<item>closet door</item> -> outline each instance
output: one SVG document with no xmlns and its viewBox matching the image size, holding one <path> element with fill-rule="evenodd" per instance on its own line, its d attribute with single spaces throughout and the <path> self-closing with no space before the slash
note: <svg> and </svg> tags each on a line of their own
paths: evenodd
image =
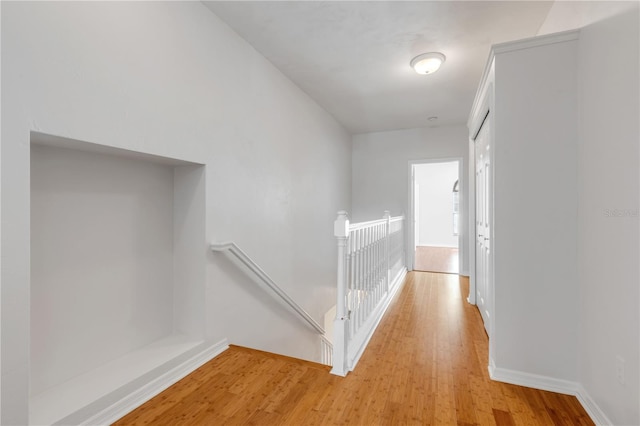
<svg viewBox="0 0 640 426">
<path fill-rule="evenodd" d="M 489 116 L 487 116 L 475 139 L 476 189 L 476 260 L 476 302 L 482 317 L 487 334 L 490 335 L 489 321 L 492 313 L 490 287 L 491 267 L 491 216 L 492 212 L 491 191 L 491 169 Z"/>
</svg>

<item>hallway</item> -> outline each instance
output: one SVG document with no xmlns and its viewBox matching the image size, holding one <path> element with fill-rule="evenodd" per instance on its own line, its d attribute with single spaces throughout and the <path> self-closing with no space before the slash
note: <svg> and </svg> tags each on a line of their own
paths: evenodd
<svg viewBox="0 0 640 426">
<path fill-rule="evenodd" d="M 468 290 L 468 279 L 452 275 L 410 272 L 402 290 L 392 303 L 355 370 L 345 378 L 330 375 L 326 366 L 234 346 L 175 385 L 120 420 L 116 425 L 163 424 L 214 425 L 218 424 L 367 425 L 400 425 L 409 424 L 432 425 L 589 425 L 593 424 L 577 400 L 573 397 L 490 381 L 487 373 L 488 341 L 477 309 L 465 301 Z"/>
</svg>

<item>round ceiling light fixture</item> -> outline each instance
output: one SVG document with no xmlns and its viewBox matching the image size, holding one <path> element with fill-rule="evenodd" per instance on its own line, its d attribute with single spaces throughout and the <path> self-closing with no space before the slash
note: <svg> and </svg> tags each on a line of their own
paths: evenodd
<svg viewBox="0 0 640 426">
<path fill-rule="evenodd" d="M 419 74 L 431 74 L 437 71 L 444 62 L 445 62 L 446 58 L 444 54 L 437 52 L 429 52 L 417 56 L 411 60 L 410 64 L 413 69 Z"/>
</svg>

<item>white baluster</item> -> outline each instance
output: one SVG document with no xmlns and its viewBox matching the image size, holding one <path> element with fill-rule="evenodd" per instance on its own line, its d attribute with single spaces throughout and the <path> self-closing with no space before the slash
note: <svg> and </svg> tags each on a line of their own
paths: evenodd
<svg viewBox="0 0 640 426">
<path fill-rule="evenodd" d="M 391 218 L 389 212 L 385 211 L 384 218 L 367 223 L 349 225 L 346 212 L 340 212 L 335 224 L 335 234 L 338 240 L 339 261 L 338 270 L 338 303 L 334 331 L 336 341 L 333 348 L 333 365 L 332 373 L 345 376 L 350 368 L 348 349 L 351 338 L 362 339 L 361 333 L 369 333 L 362 328 L 381 303 L 389 303 L 383 299 L 389 296 L 391 281 L 403 266 L 403 217 Z"/>
<path fill-rule="evenodd" d="M 380 240 L 379 244 L 380 250 L 379 266 L 380 284 L 380 294 L 381 292 L 380 298 L 384 297 L 386 290 L 386 272 L 385 268 L 386 264 L 385 257 L 385 234 L 386 224 L 382 224 L 380 228 Z"/>
<path fill-rule="evenodd" d="M 381 225 L 377 225 L 376 228 L 376 306 L 380 300 L 380 254 L 381 250 L 380 245 L 380 238 L 382 235 L 382 229 Z"/>
<path fill-rule="evenodd" d="M 353 286 L 353 296 L 351 316 L 351 329 L 353 334 L 355 334 L 356 328 L 357 319 L 358 299 L 359 295 L 358 290 L 360 271 L 359 266 L 359 253 L 358 248 L 359 238 L 357 230 L 351 232 L 351 238 L 353 241 L 353 258 L 354 266 L 352 288 Z"/>
<path fill-rule="evenodd" d="M 365 268 L 366 266 L 365 283 L 365 300 L 363 320 L 367 318 L 369 314 L 370 310 L 370 305 L 371 299 L 370 295 L 371 289 L 371 249 L 371 228 L 367 227 L 365 230 L 365 243 L 366 247 L 365 251 L 366 255 Z"/>
<path fill-rule="evenodd" d="M 380 230 L 380 269 L 381 291 L 381 297 L 384 297 L 386 290 L 386 278 L 387 274 L 385 269 L 386 267 L 386 249 L 385 244 L 386 224 L 382 224 Z"/>
<path fill-rule="evenodd" d="M 387 209 L 384 213 L 384 218 L 386 219 L 385 230 L 385 269 L 386 273 L 385 292 L 388 292 L 389 290 L 391 275 L 390 266 L 390 257 L 391 253 L 390 252 L 391 249 L 390 244 L 390 236 L 391 228 L 390 213 Z"/>
<path fill-rule="evenodd" d="M 338 260 L 336 317 L 334 321 L 334 352 L 332 373 L 337 375 L 346 376 L 348 371 L 347 358 L 347 353 L 348 343 L 347 336 L 349 321 L 346 303 L 346 285 L 347 287 L 345 266 L 346 258 L 346 247 L 349 234 L 349 220 L 346 211 L 339 211 L 338 217 L 334 223 L 334 234 L 338 241 Z"/>
<path fill-rule="evenodd" d="M 356 288 L 356 296 L 354 306 L 353 318 L 354 322 L 354 333 L 356 332 L 359 326 L 360 310 L 361 288 L 362 274 L 362 258 L 361 243 L 362 239 L 361 230 L 359 229 L 354 232 L 356 244 L 356 280 L 355 284 Z"/>
<path fill-rule="evenodd" d="M 350 295 L 350 301 L 349 308 L 351 312 L 355 311 L 356 307 L 356 297 L 357 295 L 356 288 L 356 239 L 352 232 L 349 239 L 350 267 L 350 277 L 349 281 Z M 356 321 L 350 321 L 350 325 L 349 330 L 350 330 L 349 337 L 353 336 L 355 332 L 354 325 Z"/>
<path fill-rule="evenodd" d="M 377 305 L 378 297 L 378 270 L 377 272 L 378 264 L 378 255 L 377 251 L 378 241 L 378 225 L 375 225 L 372 230 L 373 233 L 372 244 L 372 304 L 373 308 Z"/>
<path fill-rule="evenodd" d="M 361 327 L 366 317 L 367 312 L 366 308 L 367 298 L 367 281 L 368 269 L 367 265 L 368 259 L 367 232 L 367 228 L 363 228 L 361 231 L 362 235 L 362 265 L 363 269 L 362 274 L 362 301 L 361 306 L 359 327 Z"/>
<path fill-rule="evenodd" d="M 369 229 L 365 227 L 362 231 L 363 235 L 363 301 L 361 314 L 360 325 L 361 327 L 364 322 L 367 316 L 368 288 L 368 259 L 369 261 L 368 245 Z"/>
</svg>

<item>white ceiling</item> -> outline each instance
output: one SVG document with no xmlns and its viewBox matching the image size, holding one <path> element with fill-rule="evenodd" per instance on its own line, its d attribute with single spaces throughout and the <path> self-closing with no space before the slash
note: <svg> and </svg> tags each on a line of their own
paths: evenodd
<svg viewBox="0 0 640 426">
<path fill-rule="evenodd" d="M 215 1 L 203 3 L 344 125 L 351 134 L 418 127 L 465 124 L 492 44 L 534 36 L 541 27 L 553 2 L 538 1 L 321 1 Z M 440 70 L 432 75 L 417 75 L 408 64 L 415 55 L 438 50 L 448 57 Z M 430 116 L 438 116 L 438 121 L 427 121 Z"/>
</svg>

